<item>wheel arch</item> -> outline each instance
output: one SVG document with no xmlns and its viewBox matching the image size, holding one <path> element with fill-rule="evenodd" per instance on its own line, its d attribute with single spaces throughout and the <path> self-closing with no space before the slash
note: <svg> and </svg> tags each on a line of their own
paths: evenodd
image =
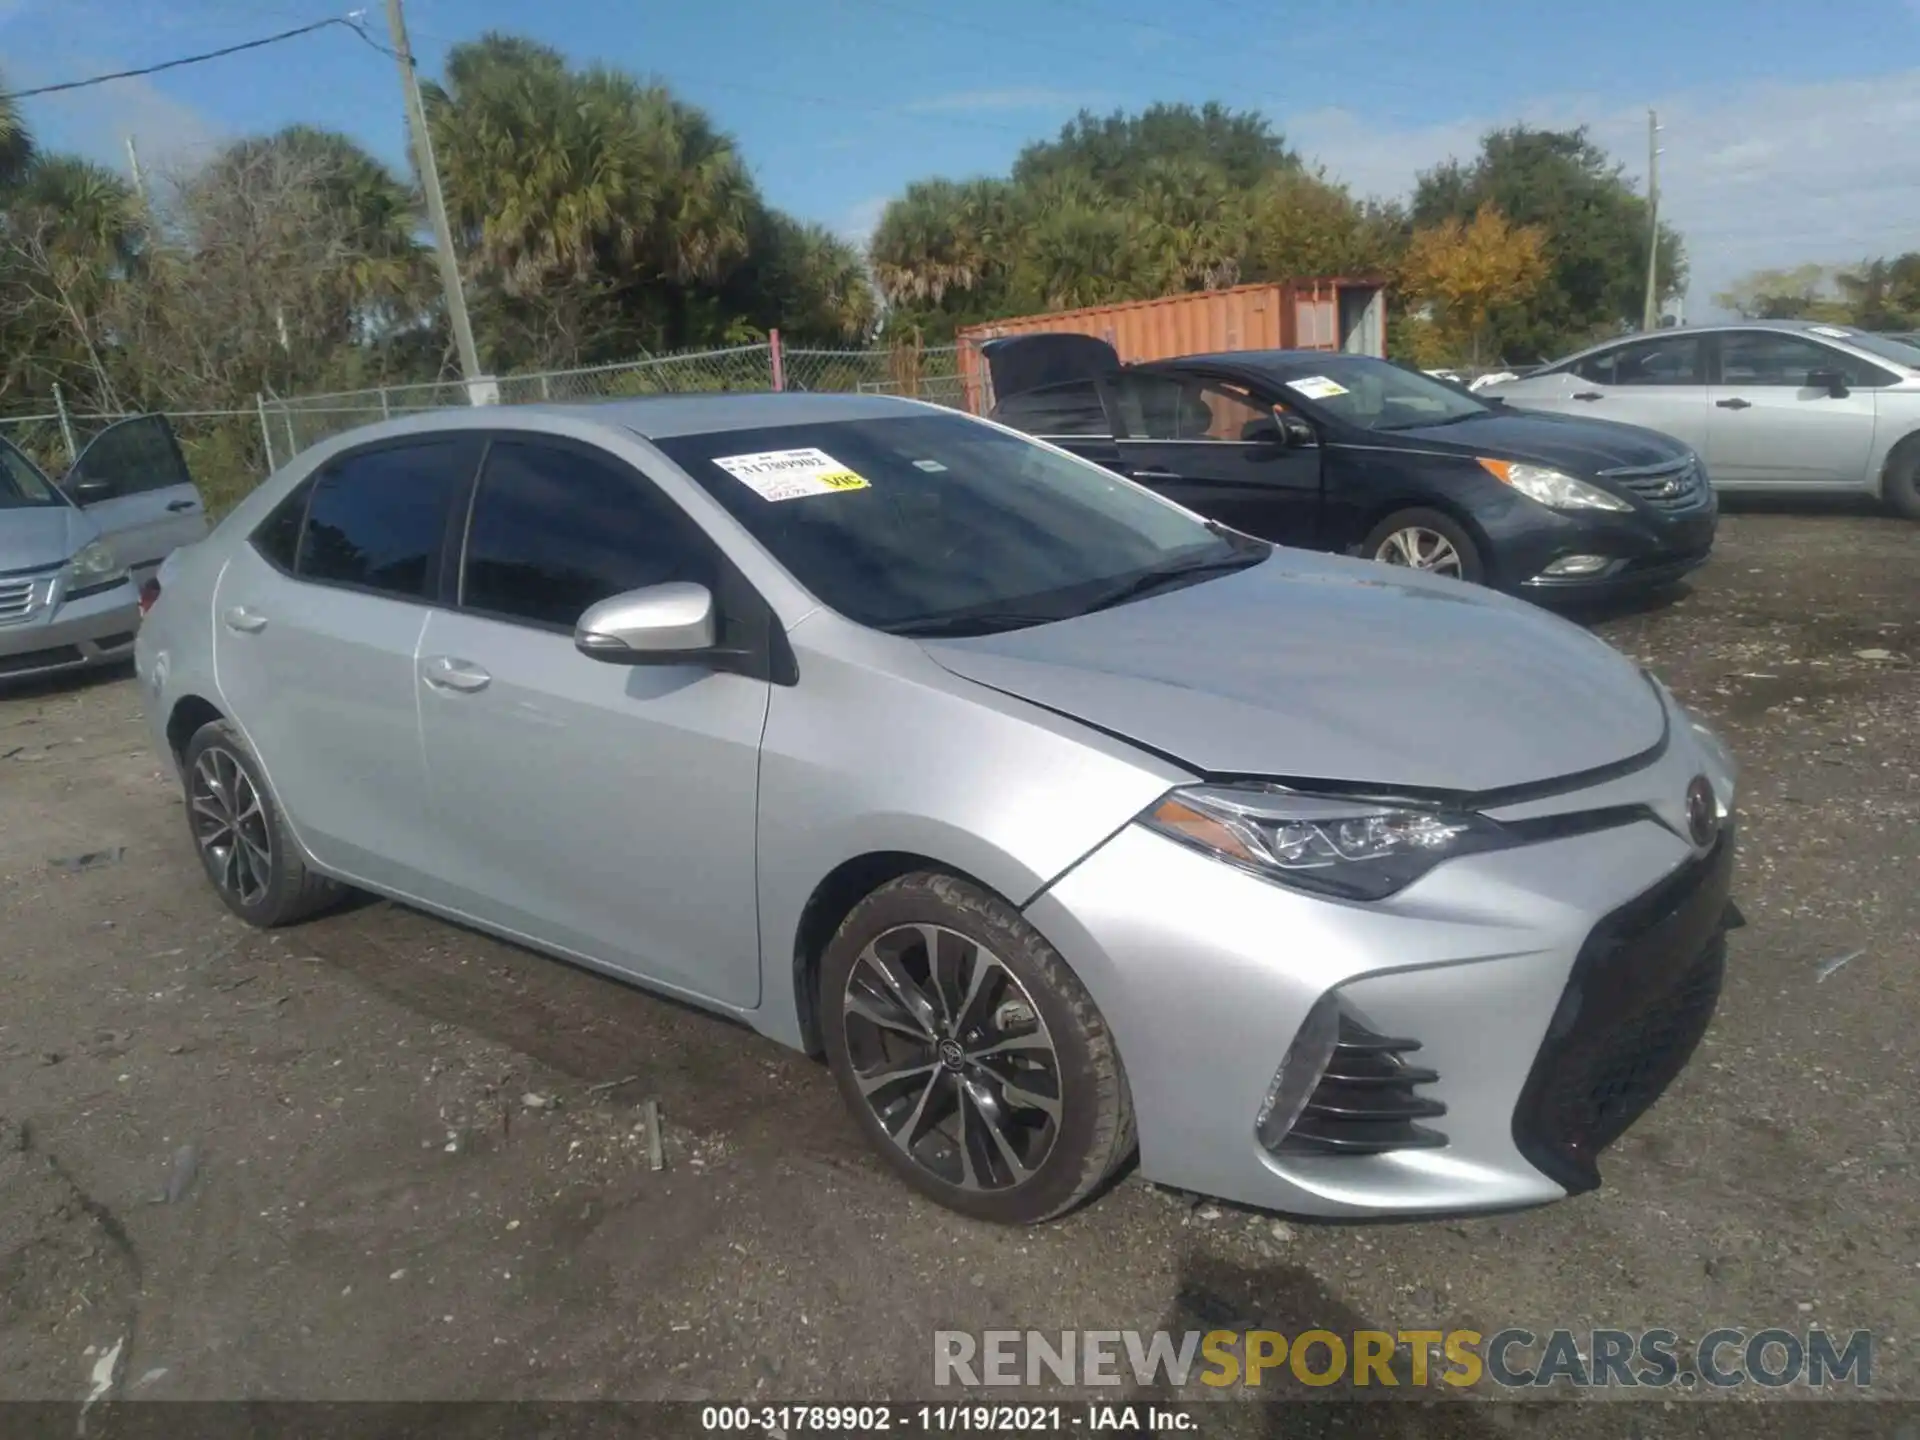
<svg viewBox="0 0 1920 1440">
<path fill-rule="evenodd" d="M 1436 494 L 1410 494 L 1401 491 L 1393 499 L 1381 501 L 1370 509 L 1356 528 L 1360 558 L 1372 559 L 1364 553 L 1366 540 L 1380 524 L 1397 513 L 1425 510 L 1442 514 L 1462 527 L 1478 549 L 1483 568 L 1491 575 L 1496 568 L 1493 562 L 1494 543 L 1473 515 L 1471 509 L 1453 497 Z"/>
<path fill-rule="evenodd" d="M 184 759 L 187 746 L 194 734 L 205 725 L 226 719 L 226 715 L 218 707 L 197 693 L 188 693 L 178 698 L 169 711 L 165 729 L 166 738 L 176 763 L 184 768 Z"/>
<path fill-rule="evenodd" d="M 1895 472 L 1912 457 L 1920 456 L 1920 427 L 1916 427 L 1893 442 L 1889 449 L 1876 477 L 1875 490 L 1876 498 L 1887 500 Z"/>
</svg>

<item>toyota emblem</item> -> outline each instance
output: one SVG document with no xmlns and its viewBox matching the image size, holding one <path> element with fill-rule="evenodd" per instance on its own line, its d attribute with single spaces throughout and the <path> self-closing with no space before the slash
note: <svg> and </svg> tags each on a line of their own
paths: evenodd
<svg viewBox="0 0 1920 1440">
<path fill-rule="evenodd" d="M 1709 781 L 1703 776 L 1697 776 L 1691 782 L 1687 790 L 1685 806 L 1688 827 L 1693 844 L 1703 848 L 1711 844 L 1718 827 L 1717 801 Z"/>
</svg>

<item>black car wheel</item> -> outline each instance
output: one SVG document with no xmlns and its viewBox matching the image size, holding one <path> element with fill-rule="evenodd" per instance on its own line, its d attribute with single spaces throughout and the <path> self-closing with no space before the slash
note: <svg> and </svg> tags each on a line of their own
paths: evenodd
<svg viewBox="0 0 1920 1440">
<path fill-rule="evenodd" d="M 260 767 L 238 730 L 225 720 L 205 724 L 191 737 L 183 757 L 188 822 L 203 868 L 223 902 L 240 918 L 260 928 L 275 928 L 307 918 L 339 901 L 346 892 L 338 883 L 309 869 L 285 824 Z"/>
<path fill-rule="evenodd" d="M 1116 1047 L 1093 1001 L 1059 955 L 1010 905 L 955 877 L 923 872 L 899 878 L 867 896 L 844 921 L 822 958 L 819 995 L 828 1059 L 843 1097 L 876 1149 L 909 1183 L 955 1211 L 1002 1224 L 1034 1224 L 1065 1212 L 1091 1194 L 1135 1148 L 1132 1107 Z"/>
<path fill-rule="evenodd" d="M 1362 555 L 1380 562 L 1423 570 L 1476 583 L 1483 582 L 1485 570 L 1478 548 L 1462 526 L 1448 515 L 1431 509 L 1408 509 L 1389 516 L 1377 525 L 1363 544 Z"/>
<path fill-rule="evenodd" d="M 1889 460 L 1885 473 L 1884 497 L 1890 506 L 1908 519 L 1920 520 L 1920 437 L 1910 437 L 1897 447 Z"/>
</svg>

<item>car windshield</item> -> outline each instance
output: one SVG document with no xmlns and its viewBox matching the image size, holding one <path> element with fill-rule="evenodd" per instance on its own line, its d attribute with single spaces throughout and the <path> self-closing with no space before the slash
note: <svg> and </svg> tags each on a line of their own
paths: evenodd
<svg viewBox="0 0 1920 1440">
<path fill-rule="evenodd" d="M 1848 344 L 1916 371 L 1920 371 L 1920 337 L 1911 336 L 1853 332 L 1848 335 Z"/>
<path fill-rule="evenodd" d="M 1280 378 L 1283 387 L 1339 421 L 1372 431 L 1394 431 L 1455 422 L 1491 413 L 1492 408 L 1460 387 L 1395 364 L 1365 357 L 1330 354 L 1309 364 L 1291 368 Z"/>
<path fill-rule="evenodd" d="M 1207 575 L 1256 563 L 1271 547 L 1211 525 L 1098 467 L 960 415 L 929 414 L 680 436 L 653 442 L 721 503 L 797 580 L 828 606 L 858 623 L 897 633 L 979 635 L 1062 619 Z"/>
<path fill-rule="evenodd" d="M 0 509 L 32 508 L 63 505 L 65 501 L 56 488 L 28 458 L 5 441 L 0 441 Z"/>
</svg>

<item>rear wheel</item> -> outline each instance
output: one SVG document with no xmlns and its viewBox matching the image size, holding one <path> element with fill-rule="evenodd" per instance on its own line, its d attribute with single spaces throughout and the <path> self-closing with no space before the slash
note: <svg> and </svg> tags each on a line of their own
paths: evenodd
<svg viewBox="0 0 1920 1440">
<path fill-rule="evenodd" d="M 953 1210 L 998 1223 L 1031 1224 L 1059 1215 L 1089 1196 L 1135 1148 L 1131 1102 L 1112 1037 L 1091 998 L 1058 954 L 1010 905 L 950 875 L 918 872 L 883 886 L 854 908 L 828 947 L 820 969 L 820 1005 L 828 1058 L 844 1099 L 877 1150 L 909 1183 Z"/>
<path fill-rule="evenodd" d="M 1478 548 L 1463 527 L 1451 517 L 1439 511 L 1427 509 L 1408 509 L 1389 516 L 1377 525 L 1362 546 L 1362 555 L 1380 562 L 1407 567 L 1481 584 L 1486 572 Z"/>
<path fill-rule="evenodd" d="M 273 928 L 303 920 L 337 903 L 348 892 L 335 881 L 311 871 L 305 864 L 259 766 L 238 730 L 224 719 L 202 726 L 190 739 L 184 755 L 187 818 L 201 863 L 220 898 L 235 915 L 260 928 Z"/>
<path fill-rule="evenodd" d="M 1908 519 L 1920 520 L 1920 435 L 1903 441 L 1889 460 L 1885 474 L 1884 497 L 1890 506 Z"/>
</svg>

